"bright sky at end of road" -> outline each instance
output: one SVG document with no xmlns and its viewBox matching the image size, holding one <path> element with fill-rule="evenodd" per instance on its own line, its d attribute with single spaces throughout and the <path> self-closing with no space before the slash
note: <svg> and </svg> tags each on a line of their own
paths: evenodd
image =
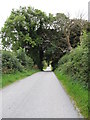
<svg viewBox="0 0 90 120">
<path fill-rule="evenodd" d="M 12 9 L 15 8 L 13 9 L 17 9 L 21 6 L 31 6 L 37 9 L 39 9 L 43 11 L 48 14 L 49 13 L 55 14 L 58 13 L 63 13 L 67 14 L 69 13 L 71 18 L 73 18 L 78 17 L 81 13 L 85 14 L 85 19 L 88 19 L 88 4 L 89 0 L 4 0 L 0 1 L 0 18 L 1 16 L 0 21 L 0 30 L 2 26 L 3 27 L 4 22 L 6 21 L 7 17 L 9 17 L 10 14 Z"/>
</svg>

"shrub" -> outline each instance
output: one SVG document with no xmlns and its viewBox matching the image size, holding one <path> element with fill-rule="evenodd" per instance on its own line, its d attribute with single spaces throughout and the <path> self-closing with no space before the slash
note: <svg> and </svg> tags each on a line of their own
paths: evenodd
<svg viewBox="0 0 90 120">
<path fill-rule="evenodd" d="M 25 50 L 26 49 L 19 48 L 21 49 L 17 50 L 17 58 L 21 64 L 23 66 L 25 67 L 23 68 L 32 68 L 34 64 L 33 60 L 28 56 L 26 55 Z"/>
<path fill-rule="evenodd" d="M 9 51 L 3 51 L 2 54 L 2 71 L 3 73 L 7 73 L 14 72 L 18 70 L 18 71 L 22 71 L 23 66 L 22 68 L 22 66 L 17 59 L 14 53 L 13 53 Z"/>
<path fill-rule="evenodd" d="M 26 66 L 28 69 L 33 67 L 34 65 L 34 63 L 32 59 L 28 56 L 26 56 L 26 62 L 27 62 Z"/>
</svg>

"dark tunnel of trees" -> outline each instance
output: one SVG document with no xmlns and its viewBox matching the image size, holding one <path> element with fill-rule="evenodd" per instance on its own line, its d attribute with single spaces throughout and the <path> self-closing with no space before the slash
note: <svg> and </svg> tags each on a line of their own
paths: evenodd
<svg viewBox="0 0 90 120">
<path fill-rule="evenodd" d="M 20 7 L 19 10 L 12 10 L 11 14 L 6 21 L 1 31 L 1 35 L 3 47 L 4 50 L 10 49 L 15 52 L 20 49 L 20 48 L 25 49 L 26 54 L 32 58 L 34 62 L 35 66 L 36 64 L 41 71 L 43 68 L 43 63 L 41 63 L 45 60 L 49 65 L 50 61 L 53 68 L 54 71 L 57 66 L 58 62 L 61 57 L 68 52 L 69 52 L 74 48 L 80 43 L 80 37 L 82 33 L 82 30 L 87 27 L 87 23 L 85 20 L 79 19 L 71 19 L 64 14 L 60 13 L 58 13 L 54 16 L 51 14 L 47 15 L 43 12 L 40 10 L 29 7 Z"/>
</svg>

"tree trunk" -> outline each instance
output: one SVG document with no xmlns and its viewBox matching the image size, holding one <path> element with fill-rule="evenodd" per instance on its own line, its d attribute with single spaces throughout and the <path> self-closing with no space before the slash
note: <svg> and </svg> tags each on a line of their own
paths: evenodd
<svg viewBox="0 0 90 120">
<path fill-rule="evenodd" d="M 40 59 L 39 66 L 38 66 L 41 71 L 43 70 L 43 63 L 42 65 L 43 57 L 43 52 L 41 47 L 39 50 L 39 55 Z"/>
<path fill-rule="evenodd" d="M 66 35 L 67 42 L 68 46 L 68 50 L 71 51 L 72 49 L 70 42 L 69 35 Z"/>
</svg>

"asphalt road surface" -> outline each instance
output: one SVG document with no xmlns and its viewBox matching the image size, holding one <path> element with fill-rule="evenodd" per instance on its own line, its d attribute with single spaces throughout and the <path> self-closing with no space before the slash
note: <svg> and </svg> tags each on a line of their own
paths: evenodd
<svg viewBox="0 0 90 120">
<path fill-rule="evenodd" d="M 2 90 L 2 117 L 5 118 L 80 118 L 83 116 L 80 116 L 78 112 L 74 107 L 69 97 L 64 90 L 62 86 L 58 80 L 53 72 L 40 72 L 33 74 L 33 75 L 22 80 L 16 82 L 11 85 L 10 85 Z"/>
</svg>

